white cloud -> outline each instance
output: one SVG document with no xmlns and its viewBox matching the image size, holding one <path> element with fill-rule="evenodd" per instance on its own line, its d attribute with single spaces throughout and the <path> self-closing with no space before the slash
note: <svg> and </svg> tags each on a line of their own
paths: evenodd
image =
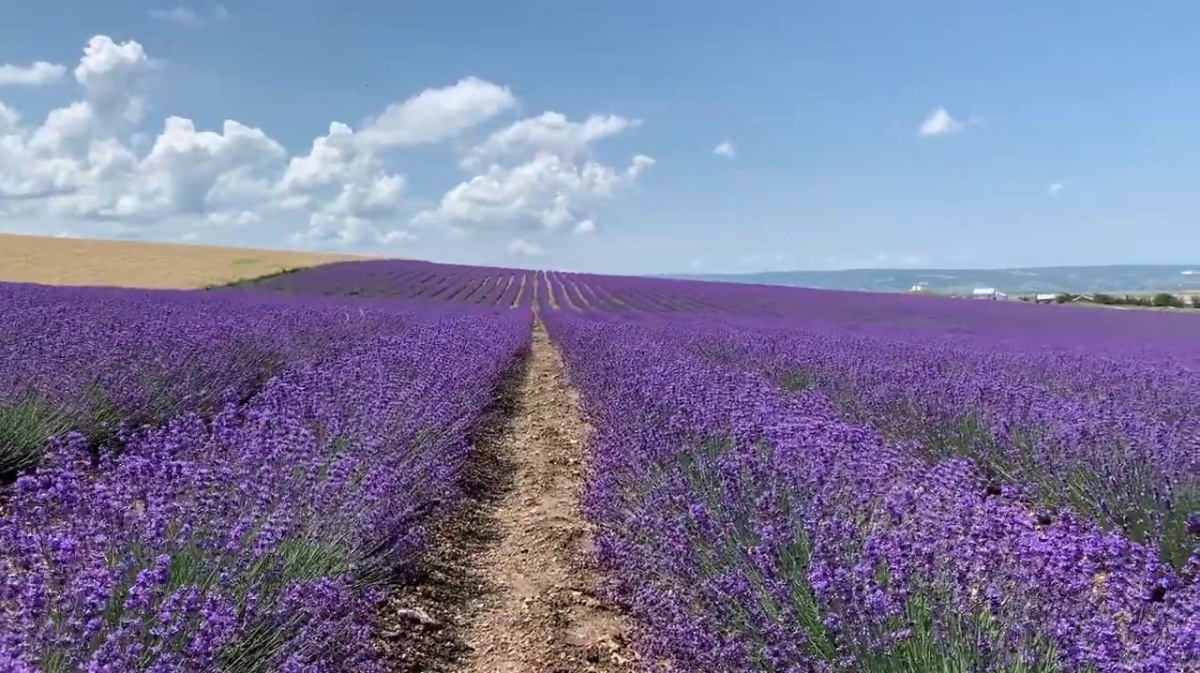
<svg viewBox="0 0 1200 673">
<path fill-rule="evenodd" d="M 386 218 L 395 214 L 402 205 L 407 182 L 404 176 L 387 172 L 379 156 L 367 145 L 356 141 L 356 135 L 349 126 L 335 121 L 326 136 L 315 139 L 308 154 L 292 158 L 276 187 L 278 203 L 284 208 L 310 210 L 309 228 L 299 234 L 297 240 L 303 242 L 354 245 L 365 243 L 388 245 L 407 241 L 410 234 L 397 230 L 381 231 L 370 224 L 370 220 Z"/>
<path fill-rule="evenodd" d="M 200 28 L 210 24 L 223 22 L 230 19 L 231 15 L 224 5 L 217 5 L 210 14 L 201 14 L 190 8 L 179 6 L 169 9 L 152 9 L 147 13 L 151 18 L 161 21 L 178 25 L 187 28 Z"/>
<path fill-rule="evenodd" d="M 591 143 L 640 125 L 639 121 L 616 116 L 592 116 L 581 122 L 571 122 L 559 113 L 547 112 L 537 117 L 522 120 L 496 132 L 467 152 L 462 162 L 463 167 L 478 172 L 475 176 L 448 190 L 436 208 L 421 212 L 413 219 L 416 224 L 504 226 L 538 225 L 547 230 L 559 230 L 568 225 L 578 233 L 593 233 L 597 227 L 593 210 L 617 197 L 656 162 L 648 156 L 636 154 L 625 169 L 614 168 L 590 158 Z M 506 159 L 515 159 L 516 163 L 501 163 Z"/>
<path fill-rule="evenodd" d="M 544 249 L 537 245 L 522 239 L 518 238 L 510 241 L 506 248 L 507 254 L 517 257 L 532 257 L 544 254 Z"/>
<path fill-rule="evenodd" d="M 1065 186 L 1061 183 L 1052 183 L 1047 189 L 1047 193 L 1051 196 L 1056 196 L 1062 192 Z"/>
<path fill-rule="evenodd" d="M 550 230 L 581 220 L 579 213 L 617 196 L 620 190 L 632 184 L 654 161 L 649 156 L 636 155 L 627 168 L 620 170 L 592 161 L 580 165 L 555 154 L 543 151 L 527 162 L 513 167 L 493 165 L 486 172 L 456 186 L 443 196 L 437 209 L 422 212 L 415 220 L 419 223 L 494 225 L 535 222 Z"/>
<path fill-rule="evenodd" d="M 732 159 L 736 157 L 736 150 L 732 143 L 728 141 L 723 141 L 714 148 L 713 153 L 716 155 Z"/>
<path fill-rule="evenodd" d="M 562 114 L 550 110 L 537 117 L 522 120 L 495 132 L 483 142 L 472 148 L 462 162 L 464 167 L 473 170 L 479 170 L 497 159 L 516 156 L 531 156 L 539 152 L 552 152 L 558 156 L 573 158 L 583 153 L 591 143 L 602 138 L 619 134 L 626 130 L 641 125 L 640 120 L 631 120 L 615 115 L 602 116 L 594 115 L 581 122 L 571 122 Z"/>
<path fill-rule="evenodd" d="M 382 147 L 428 144 L 447 140 L 515 106 L 516 99 L 509 89 L 475 77 L 467 77 L 453 85 L 438 89 L 428 89 L 404 102 L 390 105 L 380 114 L 372 119 L 359 134 L 359 138 L 368 145 Z"/>
<path fill-rule="evenodd" d="M 37 61 L 25 66 L 12 64 L 0 64 L 0 86 L 9 85 L 41 85 L 53 82 L 62 78 L 66 72 L 66 66 L 42 61 Z"/>
<path fill-rule="evenodd" d="M 5 105 L 4 103 L 0 102 L 0 133 L 6 133 L 15 132 L 20 122 L 21 117 L 18 111 Z"/>
<path fill-rule="evenodd" d="M 157 67 L 157 63 L 148 58 L 141 44 L 131 40 L 118 44 L 105 35 L 91 38 L 85 48 L 83 57 L 74 71 L 75 78 L 85 91 L 85 99 L 99 123 L 121 122 L 134 123 L 140 121 L 144 110 L 144 97 L 141 91 L 146 75 Z"/>
<path fill-rule="evenodd" d="M 391 154 L 408 146 L 446 142 L 518 105 L 508 88 L 470 76 L 443 88 L 430 88 L 388 107 L 356 128 L 336 121 L 304 151 L 293 155 L 264 130 L 227 119 L 216 128 L 201 128 L 185 116 L 170 116 L 156 124 L 144 124 L 149 75 L 161 66 L 137 41 L 116 42 L 103 34 L 89 40 L 73 72 L 79 91 L 78 100 L 50 111 L 39 125 L 0 103 L 0 228 L 28 231 L 85 231 L 144 238 L 147 228 L 162 226 L 165 236 L 211 239 L 206 229 L 269 227 L 304 245 L 315 247 L 398 246 L 416 240 L 413 224 L 436 223 L 445 233 L 466 232 L 465 225 L 536 223 L 540 227 L 588 234 L 597 230 L 594 210 L 623 194 L 654 161 L 636 154 L 625 168 L 608 166 L 591 157 L 592 144 L 640 124 L 616 115 L 594 115 L 575 122 L 553 111 L 497 129 L 459 158 L 474 157 L 479 174 L 448 190 L 439 202 L 408 201 L 408 177 L 390 170 Z M 518 247 L 525 256 L 541 249 L 531 244 Z"/>
<path fill-rule="evenodd" d="M 922 123 L 918 130 L 918 135 L 923 136 L 933 136 L 954 133 L 959 131 L 963 128 L 963 124 L 957 120 L 944 108 L 938 108 L 932 112 L 928 118 Z"/>
<path fill-rule="evenodd" d="M 124 216 L 162 216 L 170 214 L 201 214 L 235 210 L 252 205 L 268 191 L 264 182 L 255 182 L 256 170 L 282 160 L 287 155 L 281 145 L 261 131 L 230 120 L 224 122 L 221 132 L 197 131 L 192 120 L 169 116 L 149 152 L 139 163 L 136 171 L 138 178 L 131 193 L 118 200 L 116 214 Z"/>
<path fill-rule="evenodd" d="M 416 240 L 416 235 L 410 232 L 398 229 L 385 229 L 372 224 L 369 220 L 351 215 L 341 215 L 325 212 L 317 212 L 311 216 L 308 229 L 293 235 L 292 240 L 299 244 L 314 247 L 353 247 L 365 244 L 376 246 L 392 246 Z"/>
</svg>

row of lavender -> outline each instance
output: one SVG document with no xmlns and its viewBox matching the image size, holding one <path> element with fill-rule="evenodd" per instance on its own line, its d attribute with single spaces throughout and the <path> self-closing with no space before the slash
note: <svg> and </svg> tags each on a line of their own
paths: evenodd
<svg viewBox="0 0 1200 673">
<path fill-rule="evenodd" d="M 36 285 L 0 284 L 0 396 L 0 477 L 7 481 L 38 462 L 48 437 L 76 429 L 98 447 L 117 442 L 123 429 L 161 422 L 182 411 L 214 414 L 226 401 L 246 399 L 289 362 L 337 341 L 341 321 L 337 313 L 185 292 L 143 292 L 102 288 L 58 288 Z"/>
<path fill-rule="evenodd" d="M 536 273 L 512 269 L 439 264 L 412 260 L 381 260 L 369 262 L 350 262 L 331 264 L 304 270 L 299 272 L 268 277 L 249 284 L 253 289 L 286 294 L 347 296 L 358 298 L 421 299 L 485 306 L 518 307 L 530 305 Z"/>
<path fill-rule="evenodd" d="M 814 388 L 833 400 L 844 414 L 878 429 L 933 461 L 953 454 L 973 459 L 997 480 L 1027 489 L 1030 501 L 1054 508 L 1069 508 L 1154 549 L 1175 567 L 1200 564 L 1200 396 L 1200 372 L 1167 358 L 1145 359 L 1131 356 L 1119 341 L 1097 339 L 1069 348 L 1044 349 L 1032 337 L 1027 344 L 1006 344 L 978 337 L 937 338 L 888 325 L 857 330 L 813 329 L 767 322 L 754 327 L 744 323 L 692 342 L 700 353 L 765 374 L 789 389 Z"/>
<path fill-rule="evenodd" d="M 725 325 L 717 339 L 711 330 L 692 342 L 698 353 L 762 373 L 788 388 L 816 387 L 853 419 L 868 423 L 930 459 L 956 454 L 974 459 L 998 480 L 1020 486 L 1045 506 L 1070 508 L 1134 539 L 1157 546 L 1163 558 L 1178 568 L 1186 564 L 1200 545 L 1200 397 L 1194 393 L 1200 383 L 1200 321 L 1194 317 L 897 296 L 559 274 L 561 281 L 614 297 L 627 297 L 642 311 L 621 311 L 627 320 L 702 315 L 705 326 Z M 652 309 L 646 297 L 674 305 L 678 310 Z M 708 311 L 680 309 L 684 301 L 704 303 Z"/>
<path fill-rule="evenodd" d="M 250 334 L 288 356 L 254 396 L 216 395 L 221 406 L 209 419 L 196 413 L 196 398 L 180 398 L 177 404 L 191 407 L 157 425 L 125 426 L 122 450 L 97 453 L 89 439 L 75 432 L 55 439 L 37 471 L 19 478 L 0 506 L 0 560 L 5 568 L 0 601 L 0 670 L 207 671 L 356 671 L 377 669 L 367 629 L 382 588 L 415 559 L 423 543 L 420 522 L 435 511 L 456 505 L 458 479 L 469 449 L 467 433 L 481 417 L 502 374 L 528 344 L 531 317 L 527 311 L 466 310 L 378 302 L 345 305 L 333 300 L 266 301 L 249 293 L 222 292 L 200 299 L 181 294 L 162 301 L 179 302 L 181 315 L 210 304 L 226 335 L 198 321 L 193 340 Z M 73 388 L 47 385 L 67 377 L 9 377 L 30 388 L 72 393 Z M 105 369 L 86 366 L 85 347 L 61 349 L 62 358 L 92 375 Z M 170 351 L 157 351 L 131 334 L 125 343 L 150 347 L 151 367 L 170 362 Z M 108 290 L 114 308 L 123 297 L 144 308 L 146 294 Z M 118 316 L 134 319 L 131 307 L 95 324 L 120 331 Z M 142 380 L 107 379 L 100 380 L 137 387 Z M 47 345 L 41 355 L 54 361 L 59 351 Z M 32 303 L 45 308 L 54 303 L 48 295 Z M 168 378 L 181 392 L 188 378 Z"/>
<path fill-rule="evenodd" d="M 703 314 L 720 320 L 748 320 L 776 319 L 838 329 L 874 326 L 902 326 L 934 337 L 952 334 L 973 334 L 995 341 L 1027 345 L 1033 335 L 1038 343 L 1077 348 L 1082 346 L 1106 348 L 1105 343 L 1117 343 L 1124 354 L 1142 358 L 1169 358 L 1200 366 L 1200 352 L 1195 345 L 1200 336 L 1200 321 L 1190 312 L 1135 312 L 1066 306 L 955 299 L 916 295 L 831 291 L 791 287 L 605 276 L 568 273 L 551 273 L 558 282 L 575 287 L 586 298 L 591 308 L 633 316 L 640 314 Z"/>
<path fill-rule="evenodd" d="M 678 670 L 869 670 L 1189 671 L 1200 661 L 1200 584 L 1194 563 L 1178 571 L 1160 561 L 1153 551 L 1068 510 L 1054 515 L 1030 508 L 1017 484 L 999 484 L 971 461 L 954 458 L 934 460 L 845 417 L 826 397 L 812 390 L 791 394 L 737 363 L 722 364 L 710 355 L 730 347 L 729 333 L 710 327 L 719 316 L 693 321 L 647 315 L 609 315 L 560 310 L 543 313 L 597 429 L 586 510 L 601 525 L 597 549 L 621 583 L 620 595 L 647 627 L 647 653 L 672 661 Z M 853 354 L 843 349 L 827 358 L 840 362 Z M 712 342 L 709 357 L 696 351 L 704 340 Z"/>
</svg>

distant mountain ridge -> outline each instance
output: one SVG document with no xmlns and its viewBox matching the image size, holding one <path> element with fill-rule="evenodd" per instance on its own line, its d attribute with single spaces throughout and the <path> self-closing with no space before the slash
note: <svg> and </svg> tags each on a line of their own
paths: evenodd
<svg viewBox="0 0 1200 673">
<path fill-rule="evenodd" d="M 670 274 L 670 278 L 724 282 L 765 284 L 826 289 L 885 292 L 905 292 L 917 285 L 936 293 L 968 293 L 977 288 L 992 288 L 1011 295 L 1058 292 L 1093 293 L 1200 292 L 1200 263 L 1192 265 L 1122 265 L 1045 267 L 998 269 L 860 269 L 829 271 L 778 271 L 744 274 Z"/>
</svg>

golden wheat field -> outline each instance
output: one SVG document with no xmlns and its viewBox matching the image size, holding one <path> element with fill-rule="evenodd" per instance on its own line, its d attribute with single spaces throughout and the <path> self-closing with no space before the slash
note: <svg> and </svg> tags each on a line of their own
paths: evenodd
<svg viewBox="0 0 1200 673">
<path fill-rule="evenodd" d="M 57 285 L 97 285 L 154 288 L 198 288 L 266 275 L 286 269 L 308 267 L 340 261 L 364 259 L 358 256 L 194 245 L 62 238 L 5 234 L 0 234 L 0 281 L 27 282 Z"/>
</svg>

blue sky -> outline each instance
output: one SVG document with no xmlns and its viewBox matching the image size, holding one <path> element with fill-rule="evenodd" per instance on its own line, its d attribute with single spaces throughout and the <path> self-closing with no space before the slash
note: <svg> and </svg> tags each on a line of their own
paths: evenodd
<svg viewBox="0 0 1200 673">
<path fill-rule="evenodd" d="M 0 117 L 0 231 L 365 252 L 446 261 L 626 273 L 868 267 L 992 267 L 1026 265 L 1195 262 L 1200 234 L 1200 44 L 1194 38 L 1200 7 L 1194 3 L 1040 2 L 681 2 L 617 0 L 605 3 L 406 1 L 189 4 L 42 0 L 0 24 Z M 310 152 L 335 121 L 348 125 L 326 143 L 337 156 Z"/>
</svg>

